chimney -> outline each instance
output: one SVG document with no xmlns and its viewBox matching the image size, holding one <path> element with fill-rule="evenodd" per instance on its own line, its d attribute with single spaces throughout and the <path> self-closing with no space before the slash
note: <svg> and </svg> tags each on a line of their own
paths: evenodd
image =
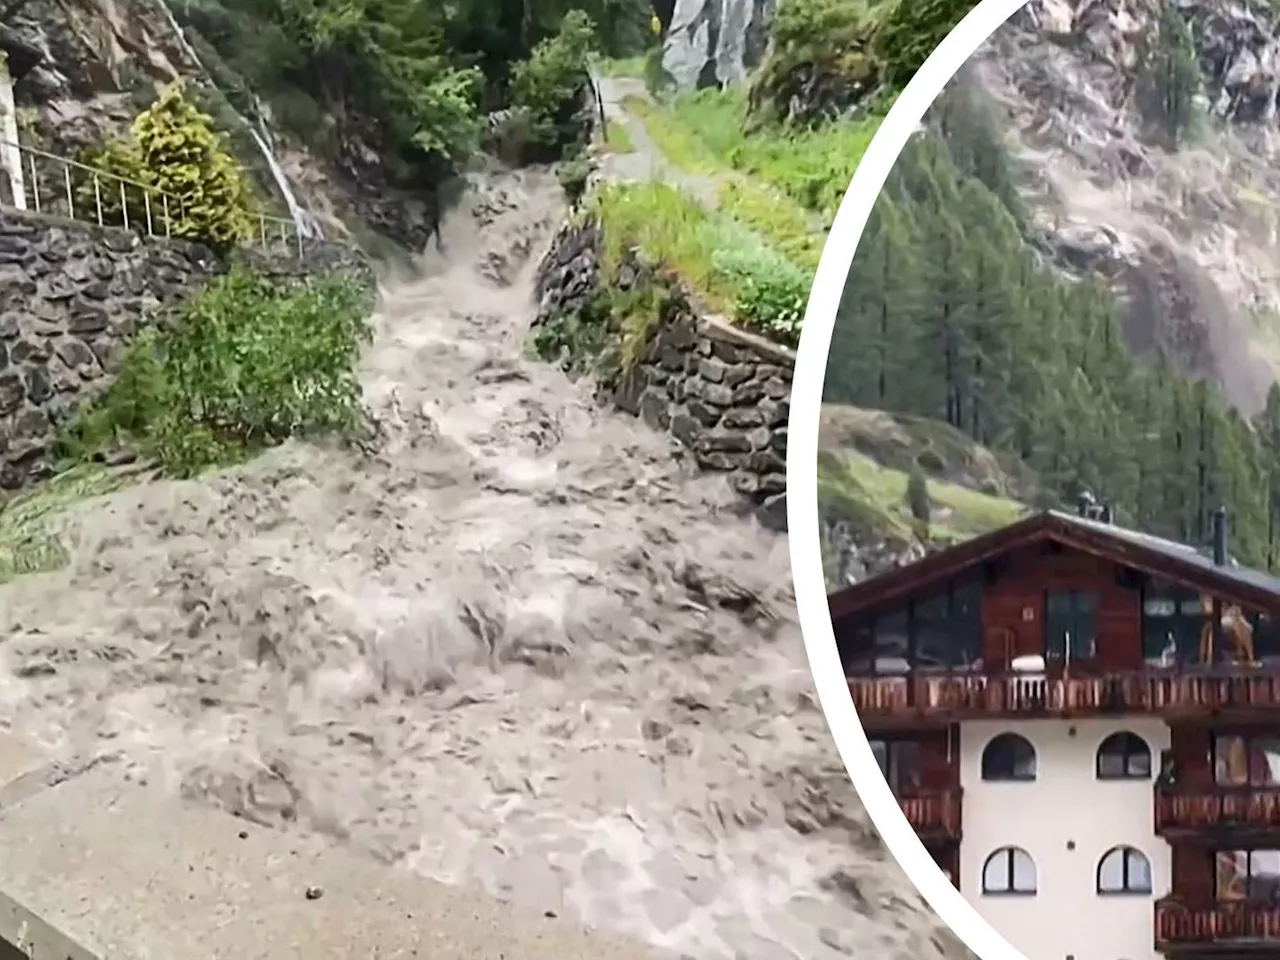
<svg viewBox="0 0 1280 960">
<path fill-rule="evenodd" d="M 1215 564 L 1222 565 L 1227 565 L 1227 514 L 1224 506 L 1220 506 L 1214 510 L 1212 517 L 1212 537 L 1213 559 Z"/>
<path fill-rule="evenodd" d="M 1086 490 L 1079 493 L 1077 500 L 1077 512 L 1080 517 L 1088 519 L 1091 517 L 1095 500 L 1091 493 Z"/>
<path fill-rule="evenodd" d="M 1100 518 L 1103 523 L 1110 524 L 1114 523 L 1114 509 L 1112 504 L 1108 503 L 1102 506 L 1101 509 Z"/>
</svg>

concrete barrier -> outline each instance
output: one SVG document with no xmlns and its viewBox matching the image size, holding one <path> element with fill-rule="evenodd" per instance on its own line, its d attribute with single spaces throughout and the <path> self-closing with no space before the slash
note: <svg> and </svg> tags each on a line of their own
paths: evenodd
<svg viewBox="0 0 1280 960">
<path fill-rule="evenodd" d="M 655 953 L 646 947 L 610 942 L 560 919 L 524 914 L 486 895 L 439 884 L 326 845 L 314 838 L 268 830 L 215 811 L 189 806 L 146 787 L 119 784 L 116 772 L 105 766 L 72 776 L 61 774 L 21 741 L 0 733 L 0 938 L 0 960 L 322 960 L 653 960 Z"/>
</svg>

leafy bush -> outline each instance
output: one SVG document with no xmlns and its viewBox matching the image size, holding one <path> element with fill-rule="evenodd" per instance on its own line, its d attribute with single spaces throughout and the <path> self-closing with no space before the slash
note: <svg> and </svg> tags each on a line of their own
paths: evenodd
<svg viewBox="0 0 1280 960">
<path fill-rule="evenodd" d="M 148 215 L 158 231 L 166 223 L 171 234 L 225 248 L 253 236 L 253 199 L 243 172 L 214 128 L 212 120 L 186 99 L 181 83 L 167 88 L 154 104 L 135 118 L 128 140 L 109 140 L 98 153 L 89 158 L 90 165 L 155 191 L 147 213 L 143 189 L 125 186 L 122 194 L 119 181 L 101 179 L 96 187 L 91 179 L 81 181 L 77 188 L 77 203 L 84 209 L 102 208 L 104 217 L 119 223 L 126 210 L 132 223 L 139 223 Z"/>
<path fill-rule="evenodd" d="M 515 66 L 512 94 L 512 105 L 527 112 L 530 119 L 530 151 L 533 159 L 553 160 L 576 153 L 586 145 L 591 119 L 582 117 L 583 99 L 589 80 L 586 65 L 593 46 L 595 29 L 589 17 L 579 9 L 566 14 L 556 35 L 538 44 L 528 59 Z"/>
<path fill-rule="evenodd" d="M 269 279 L 238 268 L 181 305 L 170 322 L 139 335 L 126 351 L 119 374 L 99 400 L 79 416 L 63 439 L 64 451 L 78 458 L 122 442 L 133 445 L 178 476 L 188 476 L 205 467 L 230 462 L 293 437 L 352 436 L 361 423 L 360 390 L 354 367 L 369 333 L 366 291 L 345 278 L 335 277 L 296 287 L 282 287 Z"/>
<path fill-rule="evenodd" d="M 691 194 L 666 184 L 606 184 L 595 197 L 597 215 L 603 224 L 606 243 L 602 264 L 611 276 L 628 253 L 639 250 L 645 259 L 670 271 L 712 309 L 731 316 L 738 322 L 783 343 L 796 343 L 813 275 L 777 252 L 763 237 L 736 219 L 708 212 Z"/>
<path fill-rule="evenodd" d="M 1158 27 L 1153 36 L 1145 36 L 1138 52 L 1138 74 L 1135 89 L 1135 100 L 1144 122 L 1168 148 L 1175 149 L 1194 133 L 1200 117 L 1197 102 L 1203 88 L 1196 48 L 1189 26 L 1176 5 L 1166 0 L 1160 6 Z"/>
<path fill-rule="evenodd" d="M 253 228 L 250 214 L 253 203 L 240 167 L 215 130 L 211 119 L 186 99 L 180 83 L 168 87 L 152 107 L 137 116 L 130 132 L 141 164 L 140 179 L 180 202 L 180 211 L 171 211 L 172 234 L 226 246 L 251 237 Z"/>
<path fill-rule="evenodd" d="M 564 192 L 570 210 L 576 210 L 580 204 L 585 193 L 592 170 L 590 162 L 584 154 L 562 163 L 556 171 L 559 184 Z"/>
<path fill-rule="evenodd" d="M 890 0 L 888 6 L 884 8 L 875 32 L 875 48 L 879 56 L 885 81 L 895 88 L 902 89 L 927 58 L 976 3 L 972 0 Z"/>
<path fill-rule="evenodd" d="M 779 342 L 790 345 L 797 343 L 812 281 L 812 273 L 802 269 L 767 247 L 756 246 L 718 251 L 715 257 L 716 269 L 735 292 L 732 308 L 734 320 L 745 328 L 753 329 Z"/>
<path fill-rule="evenodd" d="M 932 507 L 927 478 L 921 466 L 916 462 L 908 472 L 905 500 L 918 536 L 922 539 L 927 538 L 931 516 Z"/>
<path fill-rule="evenodd" d="M 879 83 L 879 64 L 871 48 L 874 24 L 864 5 L 850 0 L 791 0 L 779 7 L 771 27 L 772 49 L 751 87 L 750 101 L 752 118 L 760 122 L 782 121 L 810 125 L 841 114 L 873 92 Z"/>
</svg>

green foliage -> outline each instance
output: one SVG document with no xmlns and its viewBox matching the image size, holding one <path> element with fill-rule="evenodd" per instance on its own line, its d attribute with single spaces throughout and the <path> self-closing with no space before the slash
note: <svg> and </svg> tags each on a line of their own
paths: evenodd
<svg viewBox="0 0 1280 960">
<path fill-rule="evenodd" d="M 593 48 L 595 28 L 588 16 L 580 10 L 573 10 L 565 16 L 557 33 L 537 45 L 528 59 L 515 66 L 512 96 L 512 105 L 527 112 L 530 121 L 529 136 L 534 158 L 552 160 L 576 153 L 585 145 L 589 129 L 589 118 L 583 119 L 584 98 L 589 80 L 586 65 Z"/>
<path fill-rule="evenodd" d="M 674 79 L 665 68 L 662 61 L 662 47 L 655 47 L 645 56 L 642 68 L 642 75 L 646 89 L 651 95 L 657 96 L 670 89 L 674 84 Z"/>
<path fill-rule="evenodd" d="M 1274 492 L 1280 488 L 1280 390 L 1257 425 L 1249 423 L 1210 384 L 1185 380 L 1159 355 L 1139 361 L 1121 341 L 1120 307 L 1111 291 L 1098 284 L 1070 280 L 1039 260 L 1026 243 L 1016 215 L 973 165 L 965 130 L 942 131 L 933 116 L 927 131 L 910 140 L 879 197 L 851 267 L 830 348 L 825 394 L 829 401 L 933 418 L 1026 465 L 1059 501 L 1071 502 L 1082 489 L 1115 503 L 1119 519 L 1161 535 L 1199 542 L 1207 533 L 1207 515 L 1219 503 L 1226 503 L 1233 519 L 1232 546 L 1242 561 L 1265 566 L 1279 555 Z"/>
<path fill-rule="evenodd" d="M 0 584 L 27 574 L 47 572 L 64 567 L 69 558 L 68 552 L 52 527 L 51 521 L 70 506 L 86 499 L 108 493 L 121 486 L 121 476 L 95 465 L 78 465 L 57 475 L 36 487 L 18 494 L 0 504 Z"/>
<path fill-rule="evenodd" d="M 879 20 L 875 33 L 874 45 L 882 65 L 883 79 L 894 88 L 902 89 L 931 53 L 972 8 L 974 0 L 889 0 L 888 4 L 878 12 Z"/>
<path fill-rule="evenodd" d="M 837 116 L 864 99 L 878 86 L 880 67 L 871 48 L 874 22 L 864 4 L 853 0 L 790 0 L 778 7 L 771 29 L 772 49 L 752 83 L 750 98 L 752 117 L 760 122 L 780 120 L 808 125 Z"/>
<path fill-rule="evenodd" d="M 117 377 L 95 404 L 83 411 L 63 438 L 64 452 L 78 458 L 121 443 L 132 444 L 176 475 L 188 476 L 208 466 L 230 462 L 293 437 L 352 436 L 361 424 L 360 389 L 354 368 L 369 333 L 366 292 L 341 276 L 290 288 L 239 268 L 182 304 L 169 324 L 148 329 L 130 344 Z"/>
<path fill-rule="evenodd" d="M 878 115 L 823 124 L 813 129 L 749 128 L 747 95 L 739 89 L 697 91 L 681 94 L 646 117 L 646 129 L 673 162 L 703 172 L 732 169 L 767 183 L 803 209 L 816 213 L 826 224 L 832 220 L 853 175 L 882 118 Z"/>
<path fill-rule="evenodd" d="M 252 236 L 252 199 L 241 170 L 212 125 L 211 118 L 199 111 L 185 96 L 180 83 L 168 87 L 151 107 L 137 116 L 131 127 L 132 144 L 140 164 L 140 179 L 178 203 L 178 211 L 170 210 L 171 234 L 227 247 Z"/>
<path fill-rule="evenodd" d="M 617 335 L 611 290 L 607 286 L 601 288 L 592 299 L 577 311 L 567 311 L 548 318 L 534 327 L 529 344 L 534 356 L 544 361 L 558 364 L 573 376 L 591 372 L 608 383 L 620 365 L 615 362 L 614 353 L 617 348 Z"/>
<path fill-rule="evenodd" d="M 579 155 L 560 164 L 556 171 L 559 184 L 564 192 L 567 204 L 572 212 L 578 208 L 586 191 L 587 185 L 592 172 L 591 164 L 585 155 Z"/>
<path fill-rule="evenodd" d="M 1188 25 L 1174 2 L 1166 0 L 1161 5 L 1158 27 L 1153 36 L 1145 38 L 1139 50 L 1135 99 L 1143 119 L 1152 131 L 1170 148 L 1176 148 L 1193 133 L 1199 119 L 1197 101 L 1203 86 L 1195 45 Z"/>
<path fill-rule="evenodd" d="M 926 537 L 931 515 L 931 502 L 929 494 L 927 477 L 919 464 L 914 464 L 908 475 L 905 497 L 906 504 L 914 521 L 924 530 Z"/>
<path fill-rule="evenodd" d="M 665 183 L 605 184 L 593 198 L 595 212 L 604 227 L 607 246 L 603 257 L 606 270 L 614 270 L 631 251 L 639 251 L 645 260 L 671 272 L 711 309 L 723 313 L 739 324 L 787 345 L 796 343 L 812 277 L 809 271 L 796 265 L 772 248 L 766 239 L 735 218 L 706 210 L 694 195 Z"/>
<path fill-rule="evenodd" d="M 733 316 L 742 326 L 759 331 L 779 342 L 793 344 L 798 342 L 804 312 L 812 282 L 812 273 L 797 266 L 762 243 L 716 251 L 712 261 L 724 286 L 734 291 Z"/>
<path fill-rule="evenodd" d="M 170 234 L 226 248 L 253 236 L 253 198 L 242 171 L 213 126 L 211 119 L 186 98 L 181 84 L 171 85 L 154 103 L 135 118 L 128 139 L 109 139 L 97 153 L 87 158 L 90 165 L 141 186 L 136 187 L 107 178 L 81 178 L 75 192 L 79 209 L 101 211 L 106 221 L 119 224 L 127 213 L 130 222 L 141 224 L 148 216 L 157 231 L 167 225 Z"/>
</svg>

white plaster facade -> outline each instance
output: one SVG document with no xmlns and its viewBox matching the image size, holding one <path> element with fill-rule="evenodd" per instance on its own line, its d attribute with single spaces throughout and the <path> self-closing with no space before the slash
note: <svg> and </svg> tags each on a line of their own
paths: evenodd
<svg viewBox="0 0 1280 960">
<path fill-rule="evenodd" d="M 1031 960 L 1160 960 L 1154 949 L 1154 901 L 1170 891 L 1170 845 L 1153 832 L 1153 779 L 1097 780 L 1095 761 L 1098 745 L 1113 732 L 1128 731 L 1143 738 L 1151 750 L 1153 775 L 1159 768 L 1160 751 L 1169 747 L 1168 727 L 1161 721 L 1135 715 L 1124 719 L 977 721 L 960 724 L 960 780 L 963 791 L 963 840 L 960 846 L 960 885 L 962 893 L 994 927 Z M 1036 780 L 1019 782 L 984 782 L 980 774 L 983 749 L 996 734 L 1019 733 L 1034 745 L 1037 756 Z M 1097 868 L 1103 854 L 1120 845 L 1135 847 L 1145 855 L 1151 866 L 1152 894 L 1097 894 Z M 1034 895 L 983 895 L 983 867 L 991 852 L 1007 845 L 1023 848 L 1036 865 L 1037 890 Z"/>
</svg>

